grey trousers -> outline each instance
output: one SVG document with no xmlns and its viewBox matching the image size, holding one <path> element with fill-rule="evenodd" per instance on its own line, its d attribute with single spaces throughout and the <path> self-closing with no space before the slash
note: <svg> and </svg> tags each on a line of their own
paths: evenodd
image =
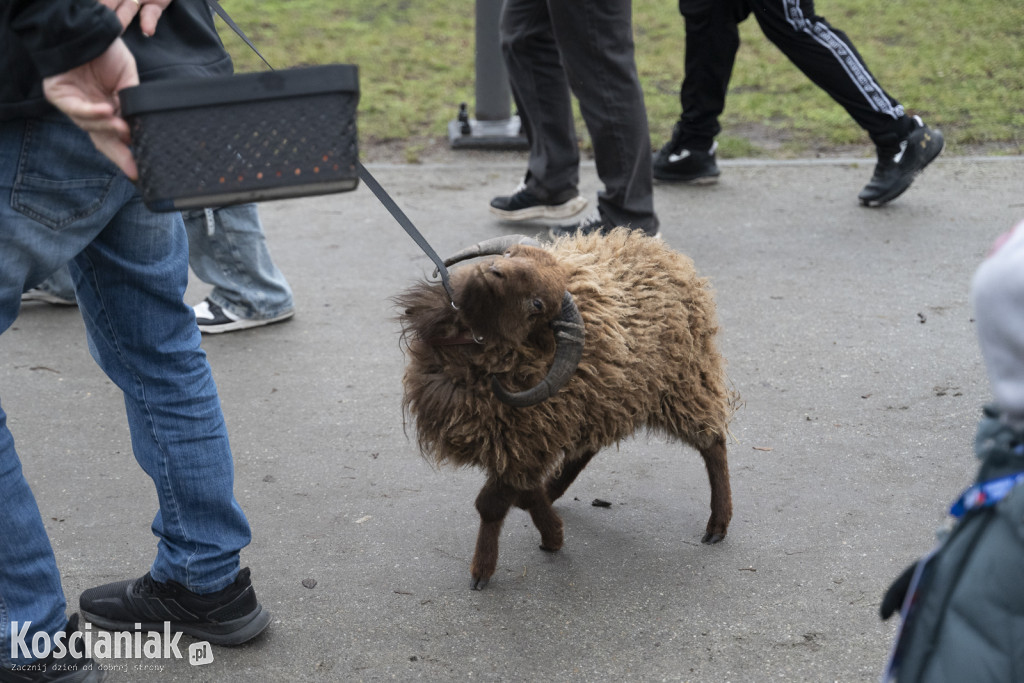
<svg viewBox="0 0 1024 683">
<path fill-rule="evenodd" d="M 973 280 L 971 294 L 980 346 L 996 405 L 1015 426 L 1024 425 L 1024 220 L 1015 228 L 977 270 Z"/>
<path fill-rule="evenodd" d="M 514 99 L 531 146 L 525 185 L 533 193 L 543 199 L 578 185 L 580 160 L 570 93 L 575 94 L 592 141 L 597 173 L 605 188 L 598 193 L 598 209 L 604 222 L 657 232 L 658 220 L 654 212 L 650 138 L 645 105 L 634 58 L 631 0 L 505 0 L 500 25 L 500 39 Z"/>
</svg>

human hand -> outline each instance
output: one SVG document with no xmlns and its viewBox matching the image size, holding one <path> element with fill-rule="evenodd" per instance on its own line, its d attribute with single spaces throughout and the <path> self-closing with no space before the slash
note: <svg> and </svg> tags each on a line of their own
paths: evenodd
<svg viewBox="0 0 1024 683">
<path fill-rule="evenodd" d="M 155 32 L 157 23 L 163 12 L 172 0 L 98 0 L 101 4 L 114 11 L 121 23 L 122 29 L 126 29 L 133 19 L 138 15 L 141 29 L 144 35 L 151 37 Z"/>
<path fill-rule="evenodd" d="M 139 175 L 129 146 L 130 136 L 128 125 L 120 116 L 120 104 L 117 93 L 124 88 L 139 85 L 138 74 L 134 58 L 122 40 L 118 37 L 103 54 L 89 62 L 66 72 L 43 79 L 43 89 L 47 100 L 88 133 L 97 149 L 113 162 L 133 181 Z"/>
</svg>

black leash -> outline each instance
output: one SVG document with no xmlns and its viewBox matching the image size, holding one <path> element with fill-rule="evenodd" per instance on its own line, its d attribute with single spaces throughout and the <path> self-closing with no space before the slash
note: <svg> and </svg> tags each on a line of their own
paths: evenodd
<svg viewBox="0 0 1024 683">
<path fill-rule="evenodd" d="M 410 220 L 393 199 L 368 170 L 357 160 L 357 169 L 359 177 L 399 224 L 435 265 L 453 307 L 457 307 L 454 300 L 454 294 L 445 264 Z M 212 9 L 257 55 L 273 71 L 273 66 L 266 60 L 253 43 L 222 7 L 217 0 L 206 0 Z"/>
<path fill-rule="evenodd" d="M 359 176 L 365 184 L 419 247 L 434 263 L 453 307 L 457 308 L 454 299 L 454 293 L 449 280 L 449 274 L 443 261 L 392 198 L 361 163 L 357 162 Z"/>
<path fill-rule="evenodd" d="M 222 7 L 217 0 L 207 0 L 210 6 L 216 14 L 224 20 L 227 24 L 259 57 L 271 70 L 274 70 L 273 66 L 267 61 L 253 43 Z"/>
</svg>

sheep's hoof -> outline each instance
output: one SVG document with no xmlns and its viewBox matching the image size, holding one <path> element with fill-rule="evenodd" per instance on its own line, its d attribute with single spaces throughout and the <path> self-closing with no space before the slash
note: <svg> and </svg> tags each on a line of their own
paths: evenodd
<svg viewBox="0 0 1024 683">
<path fill-rule="evenodd" d="M 542 550 L 546 552 L 552 553 L 556 552 L 561 548 L 559 547 L 549 547 L 543 544 L 542 544 L 538 547 Z"/>
<path fill-rule="evenodd" d="M 470 583 L 471 590 L 482 591 L 487 585 L 489 581 L 489 578 L 477 577 L 472 577 L 471 584 Z"/>
<path fill-rule="evenodd" d="M 725 533 L 717 533 L 708 531 L 702 539 L 702 543 L 707 544 L 715 544 L 721 542 L 725 537 Z"/>
</svg>

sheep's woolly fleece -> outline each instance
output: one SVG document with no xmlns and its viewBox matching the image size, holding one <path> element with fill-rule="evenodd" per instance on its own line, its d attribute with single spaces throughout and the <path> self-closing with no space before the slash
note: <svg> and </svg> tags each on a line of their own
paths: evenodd
<svg viewBox="0 0 1024 683">
<path fill-rule="evenodd" d="M 702 449 L 726 434 L 734 403 L 727 386 L 723 360 L 714 343 L 718 328 L 713 295 L 707 279 L 698 276 L 692 260 L 660 241 L 621 228 L 606 236 L 565 237 L 546 247 L 564 272 L 564 286 L 573 296 L 587 328 L 583 356 L 575 376 L 554 397 L 533 407 L 515 408 L 503 404 L 493 395 L 490 383 L 493 374 L 512 392 L 533 386 L 545 376 L 553 357 L 554 341 L 511 348 L 495 339 L 481 345 L 437 346 L 426 340 L 465 332 L 472 322 L 459 320 L 440 284 L 421 283 L 394 299 L 405 312 L 400 318 L 409 362 L 404 379 L 404 408 L 415 420 L 418 442 L 423 455 L 437 464 L 474 465 L 521 491 L 536 487 L 561 467 L 562 459 L 614 444 L 644 427 Z"/>
</svg>

